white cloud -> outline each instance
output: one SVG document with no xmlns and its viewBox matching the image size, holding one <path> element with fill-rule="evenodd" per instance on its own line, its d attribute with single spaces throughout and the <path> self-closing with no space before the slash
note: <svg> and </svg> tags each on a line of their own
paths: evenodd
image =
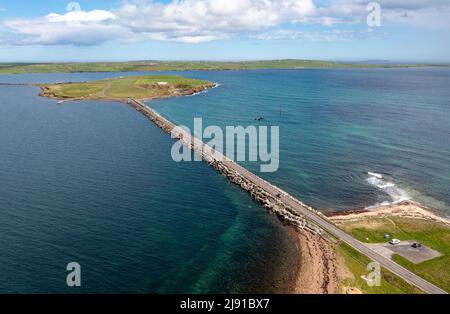
<svg viewBox="0 0 450 314">
<path fill-rule="evenodd" d="M 352 30 L 331 30 L 311 32 L 298 30 L 285 30 L 282 29 L 274 31 L 261 33 L 251 36 L 252 39 L 263 40 L 295 40 L 318 41 L 335 41 L 350 40 L 361 35 Z"/>
<path fill-rule="evenodd" d="M 95 10 L 87 12 L 81 11 L 77 11 L 69 12 L 65 14 L 61 15 L 61 14 L 52 13 L 46 16 L 46 20 L 49 22 L 100 22 L 108 20 L 113 20 L 118 18 L 114 14 L 108 11 L 100 10 Z"/>
<path fill-rule="evenodd" d="M 298 21 L 306 16 L 314 13 L 315 7 L 312 0 L 179 0 L 166 4 L 150 1 L 126 2 L 119 7 L 110 11 L 78 11 L 61 14 L 52 13 L 42 18 L 9 20 L 2 23 L 18 36 L 15 44 L 39 44 L 43 45 L 72 44 L 78 43 L 82 45 L 97 44 L 110 39 L 129 40 L 144 40 L 148 39 L 192 43 L 206 42 L 221 39 L 226 39 L 239 32 L 250 32 L 259 31 L 285 23 Z"/>
<path fill-rule="evenodd" d="M 133 4 L 129 2 L 113 12 L 119 17 L 122 25 L 129 28 L 135 33 L 158 33 L 167 34 L 167 39 L 177 41 L 177 39 L 200 37 L 198 39 L 221 39 L 237 32 L 243 32 L 256 31 L 301 19 L 307 15 L 312 14 L 315 8 L 312 0 L 185 0 L 181 1 L 175 1 L 165 5 L 152 2 L 148 2 Z"/>
<path fill-rule="evenodd" d="M 231 38 L 237 34 L 258 38 L 274 39 L 284 36 L 294 39 L 329 40 L 345 33 L 326 30 L 313 33 L 301 32 L 301 24 L 318 24 L 329 27 L 339 24 L 365 23 L 367 14 L 366 7 L 369 0 L 328 0 L 325 5 L 318 5 L 312 0 L 172 0 L 169 4 L 147 0 L 126 1 L 116 8 L 110 10 L 74 11 L 63 14 L 51 13 L 45 16 L 31 19 L 15 19 L 4 21 L 1 25 L 9 29 L 9 34 L 3 34 L 1 43 L 24 45 L 95 45 L 110 40 L 133 41 L 152 40 L 191 43 L 198 43 Z M 405 23 L 422 27 L 450 27 L 449 19 L 450 7 L 448 0 L 379 0 L 383 14 L 382 21 Z M 296 25 L 296 32 L 280 31 L 286 24 Z"/>
<path fill-rule="evenodd" d="M 125 36 L 127 30 L 113 23 L 117 18 L 115 15 L 108 11 L 95 10 L 88 12 L 69 12 L 62 15 L 52 13 L 42 18 L 30 19 L 19 19 L 4 21 L 4 25 L 16 35 L 14 38 L 14 44 L 21 45 L 31 45 L 35 44 L 44 45 L 65 45 L 69 44 L 90 45 L 105 41 L 118 36 Z M 10 33 L 9 39 L 13 38 Z"/>
</svg>

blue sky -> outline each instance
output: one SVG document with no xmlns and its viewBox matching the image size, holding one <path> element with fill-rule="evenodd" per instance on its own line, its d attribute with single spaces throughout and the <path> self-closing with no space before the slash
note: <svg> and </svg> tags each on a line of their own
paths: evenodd
<svg viewBox="0 0 450 314">
<path fill-rule="evenodd" d="M 71 2 L 62 0 L 46 0 L 8 1 L 0 0 L 0 62 L 102 61 L 143 60 L 236 60 L 289 58 L 339 60 L 344 61 L 385 60 L 409 62 L 450 62 L 450 0 L 380 0 L 366 9 L 371 1 L 359 0 L 158 0 L 117 1 L 95 0 Z M 367 19 L 369 13 L 371 17 L 369 26 Z M 379 15 L 380 26 L 376 23 Z"/>
</svg>

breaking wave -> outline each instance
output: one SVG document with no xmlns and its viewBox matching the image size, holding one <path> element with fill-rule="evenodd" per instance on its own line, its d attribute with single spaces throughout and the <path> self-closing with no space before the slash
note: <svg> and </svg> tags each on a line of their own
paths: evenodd
<svg viewBox="0 0 450 314">
<path fill-rule="evenodd" d="M 382 202 L 381 204 L 377 204 L 374 206 L 380 206 L 380 205 L 384 206 L 396 204 L 400 203 L 404 201 L 411 200 L 411 196 L 407 192 L 396 185 L 391 178 L 387 177 L 383 174 L 372 172 L 367 172 L 368 176 L 369 176 L 366 180 L 370 185 L 374 186 L 385 193 L 390 199 Z"/>
</svg>

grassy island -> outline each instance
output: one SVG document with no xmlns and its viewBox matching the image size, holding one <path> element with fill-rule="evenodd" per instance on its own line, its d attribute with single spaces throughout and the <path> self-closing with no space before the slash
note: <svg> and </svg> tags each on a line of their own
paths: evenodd
<svg viewBox="0 0 450 314">
<path fill-rule="evenodd" d="M 213 83 L 207 81 L 168 75 L 149 75 L 143 76 L 120 77 L 89 82 L 45 84 L 40 84 L 42 91 L 41 96 L 49 97 L 60 100 L 84 100 L 88 99 L 97 100 L 114 100 L 123 101 L 131 98 L 143 100 L 190 95 L 203 91 L 209 88 L 214 87 Z"/>
</svg>

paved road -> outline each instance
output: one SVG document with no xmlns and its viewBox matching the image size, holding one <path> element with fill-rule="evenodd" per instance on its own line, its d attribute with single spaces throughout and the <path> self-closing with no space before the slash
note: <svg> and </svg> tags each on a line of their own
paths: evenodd
<svg viewBox="0 0 450 314">
<path fill-rule="evenodd" d="M 326 231 L 349 245 L 390 271 L 394 273 L 410 283 L 416 286 L 425 292 L 432 294 L 447 294 L 447 292 L 440 288 L 432 284 L 398 264 L 376 252 L 371 248 L 337 227 L 318 214 L 305 207 L 302 203 L 278 188 L 274 186 L 242 167 L 233 162 L 228 162 L 229 166 L 249 180 L 255 183 L 262 188 L 268 193 L 274 197 L 281 193 L 281 197 L 279 198 L 282 202 L 302 215 Z"/>
<path fill-rule="evenodd" d="M 225 161 L 229 167 L 264 190 L 271 195 L 276 198 L 281 194 L 280 200 L 286 205 L 293 209 L 318 226 L 335 237 L 341 240 L 379 264 L 383 267 L 424 291 L 431 294 L 448 294 L 444 290 L 432 284 L 398 264 L 376 252 L 367 245 L 357 240 L 353 237 L 337 227 L 315 211 L 309 209 L 302 203 L 282 190 L 259 177 L 236 163 L 232 161 Z M 153 118 L 162 122 L 171 129 L 175 125 L 139 101 L 133 100 L 132 105 L 144 111 Z M 194 140 L 199 142 L 204 145 L 200 140 L 194 138 Z"/>
</svg>

